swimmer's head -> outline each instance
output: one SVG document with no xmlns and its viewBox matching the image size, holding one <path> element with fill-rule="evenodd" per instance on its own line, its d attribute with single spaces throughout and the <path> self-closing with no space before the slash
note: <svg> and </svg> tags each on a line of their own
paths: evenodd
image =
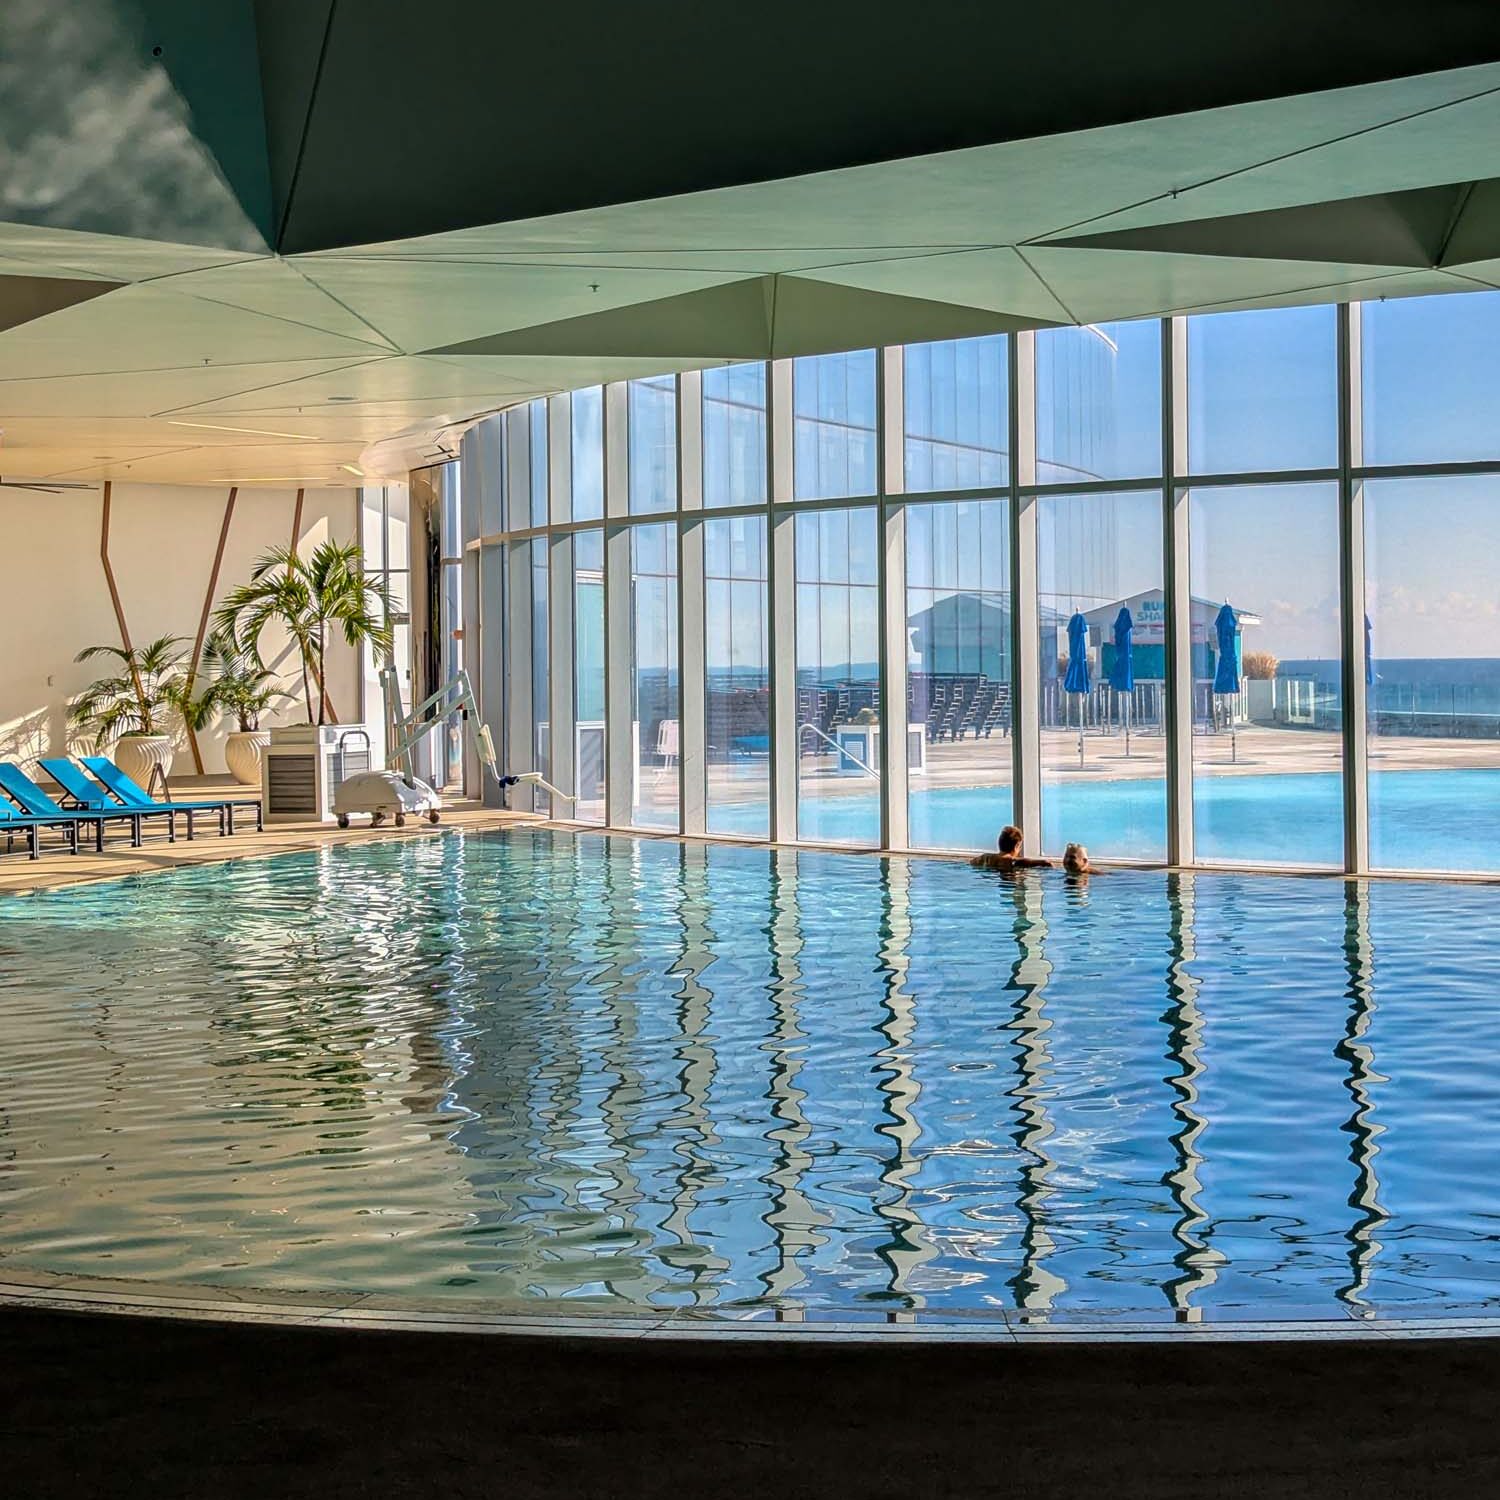
<svg viewBox="0 0 1500 1500">
<path fill-rule="evenodd" d="M 1019 853 L 1022 847 L 1023 837 L 1021 829 L 1014 825 L 1006 825 L 1000 832 L 998 839 L 998 851 L 1003 854 L 1014 855 Z"/>
</svg>

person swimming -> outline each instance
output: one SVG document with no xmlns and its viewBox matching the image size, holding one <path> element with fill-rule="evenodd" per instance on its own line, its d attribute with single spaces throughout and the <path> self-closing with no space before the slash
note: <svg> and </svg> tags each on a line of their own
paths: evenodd
<svg viewBox="0 0 1500 1500">
<path fill-rule="evenodd" d="M 971 862 L 974 867 L 991 871 L 1008 871 L 1026 868 L 1051 868 L 1053 861 L 1043 858 L 1027 858 L 1023 852 L 1023 835 L 1021 829 L 1014 825 L 1006 825 L 999 834 L 996 851 L 976 856 Z"/>
<path fill-rule="evenodd" d="M 1065 871 L 1069 876 L 1086 877 L 1099 872 L 1091 863 L 1087 848 L 1082 843 L 1072 842 L 1066 846 L 1062 862 Z"/>
</svg>

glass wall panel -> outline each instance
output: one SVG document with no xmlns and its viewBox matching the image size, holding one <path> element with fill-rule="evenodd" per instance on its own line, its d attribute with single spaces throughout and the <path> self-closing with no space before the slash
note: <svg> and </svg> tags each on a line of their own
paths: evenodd
<svg viewBox="0 0 1500 1500">
<path fill-rule="evenodd" d="M 1194 839 L 1199 860 L 1338 866 L 1343 858 L 1338 512 L 1336 484 L 1201 488 L 1191 493 L 1189 512 L 1193 705 Z"/>
<path fill-rule="evenodd" d="M 1371 862 L 1380 869 L 1500 870 L 1500 476 L 1377 480 L 1364 484 L 1368 637 L 1371 666 L 1367 673 Z"/>
<path fill-rule="evenodd" d="M 631 381 L 627 389 L 629 464 L 629 510 L 635 514 L 648 514 L 675 509 L 677 502 L 676 377 L 669 375 Z"/>
<path fill-rule="evenodd" d="M 709 832 L 768 837 L 769 831 L 770 764 L 768 631 L 767 622 L 766 519 L 761 515 L 704 521 L 706 685 L 707 825 Z"/>
<path fill-rule="evenodd" d="M 879 843 L 878 735 L 881 731 L 878 662 L 877 512 L 873 506 L 798 514 L 795 528 L 797 725 L 798 729 L 798 837 L 812 841 L 872 845 Z"/>
<path fill-rule="evenodd" d="M 1204 315 L 1188 318 L 1187 376 L 1189 415 L 1189 468 L 1194 475 L 1333 467 L 1337 462 L 1336 308 L 1321 306 Z"/>
<path fill-rule="evenodd" d="M 531 697 L 533 728 L 533 767 L 547 780 L 551 781 L 549 606 L 548 541 L 539 537 L 531 541 Z M 533 788 L 536 811 L 551 813 L 551 796 L 540 788 Z"/>
<path fill-rule="evenodd" d="M 1500 295 L 1500 291 L 1365 303 L 1360 306 L 1363 389 L 1364 463 L 1369 465 L 1496 460 L 1500 453 Z"/>
<path fill-rule="evenodd" d="M 1040 623 L 1040 701 L 1043 845 L 1047 852 L 1059 854 L 1067 842 L 1084 842 L 1094 858 L 1163 858 L 1166 826 L 1165 780 L 1162 496 L 1153 491 L 1042 497 L 1038 502 L 1038 576 Z M 1117 646 L 1116 627 L 1122 609 L 1128 610 L 1132 627 L 1127 665 L 1123 633 Z"/>
<path fill-rule="evenodd" d="M 766 365 L 745 364 L 706 369 L 702 375 L 703 441 L 703 503 L 708 509 L 762 503 L 767 499 Z"/>
<path fill-rule="evenodd" d="M 571 397 L 571 471 L 572 517 L 576 521 L 601 519 L 604 513 L 604 417 L 603 388 L 597 386 L 574 391 Z"/>
<path fill-rule="evenodd" d="M 577 768 L 577 799 L 574 814 L 579 821 L 603 824 L 605 817 L 606 747 L 604 537 L 602 529 L 588 529 L 574 533 L 574 626 L 575 764 Z"/>
<path fill-rule="evenodd" d="M 537 400 L 529 404 L 530 522 L 531 526 L 543 526 L 549 522 L 549 464 L 548 441 L 548 409 L 546 400 Z"/>
<path fill-rule="evenodd" d="M 505 494 L 504 501 L 505 529 L 509 531 L 524 529 L 532 525 L 529 476 L 523 474 L 518 484 L 510 471 L 510 459 L 516 444 L 524 442 L 529 418 L 527 407 L 511 409 L 504 414 L 502 428 L 503 434 L 501 475 Z"/>
<path fill-rule="evenodd" d="M 988 849 L 1012 815 L 1012 694 L 1009 502 L 995 500 L 911 504 L 906 507 L 907 565 L 906 632 L 908 644 L 907 723 L 913 727 L 909 757 L 909 838 L 914 848 Z"/>
<path fill-rule="evenodd" d="M 1043 330 L 1036 333 L 1036 450 L 1038 483 L 1073 483 L 1160 475 L 1162 463 L 1161 400 L 1161 323 L 1151 320 Z"/>
<path fill-rule="evenodd" d="M 674 522 L 636 526 L 631 528 L 632 598 L 631 674 L 635 746 L 631 825 L 676 830 L 679 826 L 680 713 L 679 709 L 677 532 Z"/>
<path fill-rule="evenodd" d="M 799 500 L 875 495 L 876 487 L 876 354 L 872 349 L 852 353 L 800 358 L 793 361 L 794 449 L 794 494 Z"/>
<path fill-rule="evenodd" d="M 1007 340 L 1004 335 L 906 346 L 903 355 L 906 489 L 910 492 L 977 488 L 1004 485 L 1009 479 L 1009 376 Z"/>
</svg>

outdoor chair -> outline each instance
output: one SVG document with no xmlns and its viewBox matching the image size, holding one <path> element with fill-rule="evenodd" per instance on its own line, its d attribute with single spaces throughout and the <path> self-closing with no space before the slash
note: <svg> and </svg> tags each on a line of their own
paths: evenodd
<svg viewBox="0 0 1500 1500">
<path fill-rule="evenodd" d="M 137 811 L 120 808 L 112 812 L 69 810 L 61 806 L 14 763 L 0 763 L 0 789 L 21 811 L 42 825 L 73 829 L 72 841 L 75 846 L 78 826 L 94 827 L 96 851 L 103 852 L 104 825 L 108 822 L 121 821 L 130 823 L 133 847 L 141 845 L 141 814 Z"/>
<path fill-rule="evenodd" d="M 134 811 L 97 781 L 91 779 L 82 768 L 68 758 L 45 758 L 38 761 L 39 767 L 62 789 L 66 809 L 118 814 L 122 809 Z M 176 842 L 176 816 L 185 814 L 188 840 L 195 837 L 194 814 L 199 811 L 217 812 L 221 837 L 226 832 L 226 817 L 222 808 L 200 803 L 182 803 L 170 802 L 139 809 L 142 817 L 166 817 L 168 824 L 168 842 Z"/>
<path fill-rule="evenodd" d="M 263 830 L 263 806 L 260 799 L 238 798 L 212 798 L 164 802 L 156 800 L 105 756 L 82 756 L 81 763 L 124 808 L 143 814 L 202 811 L 215 811 L 224 820 L 229 834 L 235 833 L 234 818 L 235 808 L 254 808 L 257 832 Z M 190 817 L 189 822 L 189 838 L 193 837 Z"/>
</svg>

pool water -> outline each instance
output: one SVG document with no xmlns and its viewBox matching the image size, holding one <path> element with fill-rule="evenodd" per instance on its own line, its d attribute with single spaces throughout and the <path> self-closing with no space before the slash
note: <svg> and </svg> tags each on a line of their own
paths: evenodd
<svg viewBox="0 0 1500 1500">
<path fill-rule="evenodd" d="M 1341 777 L 1330 772 L 1202 776 L 1195 781 L 1195 847 L 1199 861 L 1341 867 L 1343 860 Z M 1500 870 L 1500 769 L 1469 768 L 1438 771 L 1375 771 L 1370 778 L 1372 865 L 1378 869 L 1467 872 Z M 1161 777 L 1071 782 L 1048 777 L 1042 790 L 1043 848 L 1057 853 L 1071 840 L 1086 843 L 1095 857 L 1152 860 L 1164 859 L 1166 836 L 1166 787 Z M 913 781 L 909 804 L 911 847 L 946 849 L 988 848 L 1012 814 L 1010 786 L 924 787 Z M 806 841 L 874 845 L 879 843 L 879 805 L 873 789 L 820 794 L 817 782 L 799 805 L 799 836 Z M 766 836 L 766 803 L 722 803 L 712 808 L 713 832 Z"/>
<path fill-rule="evenodd" d="M 1493 1055 L 1500 1001 L 1489 887 L 1120 871 L 1077 886 L 1050 872 L 1009 880 L 954 863 L 523 831 L 367 843 L 0 900 L 0 1273 L 8 1267 L 285 1289 L 362 1290 L 451 1299 L 574 1299 L 621 1308 L 792 1309 L 828 1316 L 906 1311 L 1228 1318 L 1471 1313 L 1500 1307 L 1500 1074 Z"/>
</svg>

